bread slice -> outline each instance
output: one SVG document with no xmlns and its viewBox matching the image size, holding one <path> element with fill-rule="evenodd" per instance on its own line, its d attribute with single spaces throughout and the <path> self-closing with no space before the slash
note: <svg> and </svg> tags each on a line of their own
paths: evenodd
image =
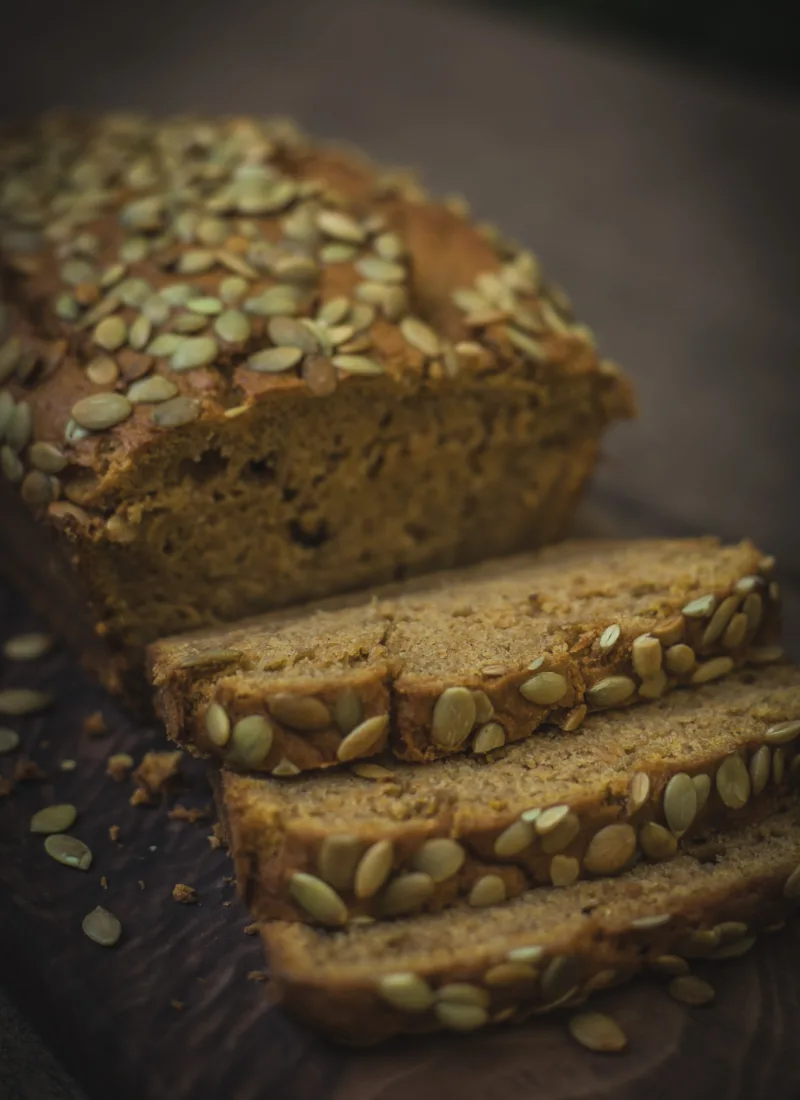
<svg viewBox="0 0 800 1100">
<path fill-rule="evenodd" d="M 355 1044 L 370 1044 L 397 1032 L 424 1032 L 440 1028 L 470 1030 L 491 1023 L 514 1022 L 532 1013 L 581 1002 L 596 989 L 622 982 L 643 969 L 675 974 L 685 968 L 681 958 L 728 958 L 746 952 L 757 933 L 775 927 L 800 902 L 800 812 L 796 806 L 760 824 L 690 842 L 690 850 L 669 863 L 638 866 L 621 878 L 579 882 L 567 888 L 536 890 L 488 913 L 460 909 L 388 923 L 350 927 L 347 931 L 323 932 L 302 924 L 268 923 L 261 927 L 277 989 L 288 1009 L 338 1039 Z"/>
<path fill-rule="evenodd" d="M 688 540 L 575 541 L 532 555 L 452 572 L 226 628 L 165 640 L 150 649 L 151 675 L 169 735 L 238 768 L 268 771 L 277 777 L 379 754 L 387 744 L 398 758 L 423 762 L 471 749 L 475 753 L 526 737 L 547 720 L 569 731 L 578 727 L 588 711 L 654 699 L 677 684 L 699 684 L 718 678 L 747 660 L 764 661 L 778 657 L 777 585 L 767 579 L 773 564 L 748 542 L 726 547 L 713 538 Z"/>
<path fill-rule="evenodd" d="M 389 768 L 361 765 L 369 779 L 342 770 L 285 781 L 222 772 L 218 778 L 218 797 L 242 894 L 253 914 L 263 919 L 316 920 L 335 925 L 365 914 L 379 918 L 455 906 L 491 907 L 540 884 L 567 886 L 578 878 L 620 874 L 642 856 L 654 860 L 674 858 L 681 843 L 702 831 L 767 816 L 795 774 L 800 732 L 800 669 L 776 666 L 757 678 L 748 670 L 696 691 L 677 691 L 643 709 L 591 716 L 579 732 L 550 731 L 491 754 L 494 761 L 465 754 L 424 766 L 390 763 Z"/>
</svg>

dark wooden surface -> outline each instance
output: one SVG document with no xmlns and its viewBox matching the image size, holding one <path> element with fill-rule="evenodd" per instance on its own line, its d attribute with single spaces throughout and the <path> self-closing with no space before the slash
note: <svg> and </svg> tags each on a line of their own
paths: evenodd
<svg viewBox="0 0 800 1100">
<path fill-rule="evenodd" d="M 434 189 L 465 191 L 480 217 L 494 219 L 538 251 L 549 270 L 566 285 L 607 351 L 626 365 L 638 384 L 642 418 L 616 432 L 582 522 L 589 530 L 623 534 L 717 532 L 733 538 L 746 533 L 779 554 L 795 657 L 800 653 L 800 516 L 796 504 L 800 454 L 800 399 L 796 196 L 800 187 L 800 110 L 795 103 L 760 96 L 603 47 L 555 37 L 522 22 L 459 7 L 385 0 L 296 0 L 292 3 L 142 1 L 129 9 L 88 0 L 78 7 L 50 1 L 6 12 L 0 42 L 0 104 L 5 115 L 55 106 L 291 112 L 311 130 L 359 142 L 384 160 L 416 163 Z M 713 970 L 719 1003 L 711 1010 L 685 1010 L 646 983 L 618 991 L 605 1000 L 632 1036 L 625 1058 L 591 1057 L 567 1041 L 560 1022 L 538 1021 L 516 1031 L 395 1043 L 380 1051 L 349 1055 L 311 1036 L 266 1005 L 263 986 L 246 980 L 247 971 L 263 966 L 258 942 L 242 933 L 248 919 L 233 898 L 225 857 L 207 846 L 205 826 L 168 822 L 165 808 L 130 808 L 127 792 L 103 776 L 105 758 L 113 749 L 157 743 L 158 732 L 136 730 L 58 655 L 32 669 L 3 667 L 0 682 L 53 682 L 60 700 L 49 716 L 14 723 L 53 782 L 25 786 L 0 806 L 0 984 L 93 1098 L 398 1100 L 414 1093 L 422 1100 L 456 1089 L 464 1099 L 547 1100 L 732 1097 L 792 1100 L 800 1094 L 795 1035 L 800 1021 L 796 987 L 800 947 L 789 934 L 775 937 L 741 961 Z M 0 1096 L 31 1100 L 70 1100 L 80 1092 L 0 1003 Z M 30 812 L 54 798 L 74 800 L 82 814 L 74 831 L 94 848 L 97 863 L 86 876 L 52 864 L 26 830 Z M 81 936 L 81 915 L 103 902 L 120 915 L 127 931 L 118 949 L 104 952 Z M 80 717 L 101 705 L 115 733 L 93 742 L 80 735 Z M 0 633 L 5 637 L 27 621 L 6 592 L 0 599 Z M 197 886 L 202 904 L 183 908 L 169 898 L 177 880 Z M 208 801 L 201 776 L 195 772 L 180 801 Z M 80 761 L 71 775 L 51 768 L 64 756 Z M 111 845 L 106 828 L 119 823 L 125 847 Z"/>
</svg>

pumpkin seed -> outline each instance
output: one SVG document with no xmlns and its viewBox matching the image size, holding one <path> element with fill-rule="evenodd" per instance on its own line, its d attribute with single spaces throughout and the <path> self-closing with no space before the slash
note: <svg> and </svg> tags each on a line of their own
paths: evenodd
<svg viewBox="0 0 800 1100">
<path fill-rule="evenodd" d="M 337 759 L 344 762 L 379 751 L 388 728 L 389 720 L 388 715 L 379 715 L 366 719 L 348 733 L 339 745 L 337 751 Z"/>
<path fill-rule="evenodd" d="M 568 690 L 568 685 L 565 677 L 559 673 L 550 671 L 540 672 L 521 684 L 519 692 L 530 702 L 542 706 L 552 705 L 559 702 L 566 694 Z"/>
<path fill-rule="evenodd" d="M 710 958 L 716 960 L 735 958 L 741 957 L 749 951 L 756 943 L 756 936 L 746 936 L 736 941 L 725 943 L 714 951 Z"/>
<path fill-rule="evenodd" d="M 621 635 L 621 627 L 617 624 L 612 624 L 604 630 L 600 636 L 598 644 L 600 649 L 604 652 L 608 653 L 615 647 L 619 640 Z"/>
<path fill-rule="evenodd" d="M 411 858 L 410 864 L 413 870 L 423 872 L 429 875 L 436 884 L 442 882 L 458 873 L 465 861 L 466 853 L 462 846 L 453 839 L 443 837 L 426 840 Z"/>
<path fill-rule="evenodd" d="M 376 360 L 366 356 L 351 354 L 338 354 L 332 358 L 333 366 L 350 374 L 365 375 L 375 375 L 384 373 L 385 367 Z"/>
<path fill-rule="evenodd" d="M 747 616 L 743 613 L 739 612 L 733 616 L 725 632 L 722 643 L 725 649 L 736 649 L 741 645 L 745 638 L 748 627 L 748 621 Z"/>
<path fill-rule="evenodd" d="M 765 741 L 770 744 L 786 744 L 796 739 L 800 733 L 800 720 L 792 720 L 769 727 L 764 734 Z"/>
<path fill-rule="evenodd" d="M 89 379 L 94 385 L 103 386 L 110 386 L 115 384 L 119 376 L 119 369 L 117 364 L 114 359 L 106 355 L 97 357 L 89 363 L 86 369 L 86 374 Z"/>
<path fill-rule="evenodd" d="M 288 777 L 300 774 L 301 769 L 286 757 L 282 757 L 280 761 L 271 770 L 270 774 L 274 776 L 283 777 Z"/>
<path fill-rule="evenodd" d="M 221 312 L 214 323 L 214 331 L 221 339 L 228 343 L 241 343 L 249 339 L 251 332 L 251 327 L 248 317 L 238 309 L 229 309 Z"/>
<path fill-rule="evenodd" d="M 570 885 L 578 879 L 580 872 L 580 864 L 578 860 L 572 857 L 567 857 L 559 854 L 554 856 L 550 864 L 549 874 L 552 885 L 556 887 L 562 887 Z"/>
<path fill-rule="evenodd" d="M 275 316 L 268 323 L 268 334 L 273 343 L 277 346 L 300 348 L 304 353 L 313 354 L 318 353 L 320 349 L 319 341 L 315 334 L 301 321 L 291 317 Z"/>
<path fill-rule="evenodd" d="M 472 751 L 479 754 L 484 754 L 502 747 L 505 743 L 505 732 L 501 724 L 493 721 L 485 724 L 477 730 L 472 743 Z"/>
<path fill-rule="evenodd" d="M 187 337 L 180 342 L 172 355 L 170 362 L 170 368 L 175 371 L 181 371 L 195 369 L 212 363 L 218 354 L 218 345 L 214 338 L 207 336 Z"/>
<path fill-rule="evenodd" d="M 62 833 L 69 829 L 74 823 L 78 813 L 72 804 L 58 804 L 43 808 L 32 816 L 30 824 L 30 832 L 40 834 Z"/>
<path fill-rule="evenodd" d="M 796 900 L 800 899 L 800 864 L 788 877 L 783 888 L 783 896 L 790 900 Z"/>
<path fill-rule="evenodd" d="M 704 807 L 710 793 L 711 785 L 711 778 L 707 775 L 702 773 L 692 777 L 692 781 L 695 788 L 697 799 L 697 814 Z"/>
<path fill-rule="evenodd" d="M 665 653 L 665 661 L 668 671 L 674 675 L 683 675 L 689 672 L 694 666 L 696 661 L 694 650 L 689 646 L 683 643 L 679 643 L 668 648 Z"/>
<path fill-rule="evenodd" d="M 528 334 L 510 325 L 506 325 L 506 333 L 512 345 L 535 362 L 539 363 L 543 363 L 547 361 L 547 356 L 543 345 L 537 340 Z"/>
<path fill-rule="evenodd" d="M 506 828 L 495 840 L 493 849 L 495 855 L 499 858 L 509 858 L 519 854 L 533 843 L 535 833 L 533 825 L 523 819 L 519 819 Z"/>
<path fill-rule="evenodd" d="M 570 813 L 570 810 L 568 806 L 561 804 L 544 810 L 536 817 L 535 824 L 535 829 L 536 833 L 542 836 L 546 834 L 551 833 L 565 820 Z"/>
<path fill-rule="evenodd" d="M 15 484 L 22 480 L 25 472 L 23 463 L 9 446 L 5 445 L 0 448 L 0 469 L 7 480 Z"/>
<path fill-rule="evenodd" d="M 605 707 L 616 706 L 628 699 L 636 691 L 636 686 L 633 680 L 626 676 L 614 675 L 602 679 L 586 691 L 586 701 L 594 707 Z"/>
<path fill-rule="evenodd" d="M 264 715 L 254 714 L 238 720 L 235 724 L 231 735 L 232 757 L 235 763 L 247 767 L 255 767 L 264 762 L 271 750 L 274 738 L 274 729 Z"/>
<path fill-rule="evenodd" d="M 356 837 L 349 835 L 327 836 L 321 844 L 317 858 L 317 865 L 321 878 L 337 890 L 350 890 L 353 886 L 357 866 L 364 850 L 364 844 Z"/>
<path fill-rule="evenodd" d="M 23 350 L 21 341 L 19 337 L 13 336 L 0 346 L 0 384 L 3 384 L 15 371 L 21 359 Z"/>
<path fill-rule="evenodd" d="M 15 751 L 20 746 L 20 739 L 17 732 L 6 727 L 0 727 L 0 755 L 6 754 Z"/>
<path fill-rule="evenodd" d="M 19 716 L 40 711 L 50 706 L 53 701 L 52 694 L 28 688 L 9 688 L 0 691 L 0 714 L 7 715 Z"/>
<path fill-rule="evenodd" d="M 403 1011 L 414 1012 L 425 1012 L 434 1002 L 434 994 L 425 980 L 412 972 L 402 972 L 387 975 L 379 979 L 377 986 L 378 994 L 389 1004 Z"/>
<path fill-rule="evenodd" d="M 722 637 L 739 605 L 740 596 L 732 595 L 724 599 L 715 610 L 703 634 L 701 644 L 705 648 L 712 646 Z"/>
<path fill-rule="evenodd" d="M 343 925 L 347 919 L 347 907 L 333 888 L 321 879 L 304 872 L 295 872 L 291 877 L 289 883 L 289 891 L 292 898 L 315 920 L 322 924 L 333 927 Z"/>
<path fill-rule="evenodd" d="M 746 618 L 746 630 L 751 634 L 755 633 L 759 626 L 763 615 L 763 601 L 761 595 L 756 592 L 751 592 L 745 599 L 743 605 L 743 612 Z"/>
<path fill-rule="evenodd" d="M 355 872 L 354 891 L 357 898 L 363 899 L 372 897 L 383 887 L 391 871 L 394 857 L 394 849 L 391 840 L 382 840 L 371 845 L 361 858 Z"/>
<path fill-rule="evenodd" d="M 668 859 L 674 856 L 677 851 L 677 841 L 674 835 L 661 825 L 653 822 L 647 822 L 640 831 L 639 841 L 644 853 L 648 858 L 658 861 Z"/>
<path fill-rule="evenodd" d="M 592 838 L 585 853 L 583 863 L 586 871 L 594 875 L 614 875 L 623 870 L 636 853 L 636 833 L 632 826 L 626 823 L 615 823 L 602 828 Z"/>
<path fill-rule="evenodd" d="M 570 1034 L 583 1047 L 593 1052 L 612 1053 L 623 1051 L 628 1045 L 627 1036 L 621 1027 L 610 1017 L 600 1012 L 585 1012 L 572 1017 L 568 1024 Z"/>
<path fill-rule="evenodd" d="M 756 796 L 760 795 L 766 787 L 770 777 L 771 763 L 770 748 L 766 745 L 762 745 L 753 755 L 750 760 L 749 769 L 753 793 Z"/>
<path fill-rule="evenodd" d="M 476 715 L 475 701 L 469 689 L 462 687 L 452 687 L 446 689 L 438 698 L 433 709 L 431 732 L 432 739 L 440 748 L 455 749 L 463 743 L 475 723 Z"/>
<path fill-rule="evenodd" d="M 671 647 L 680 642 L 684 636 L 685 628 L 685 623 L 682 615 L 677 615 L 665 621 L 652 627 L 650 632 L 659 640 L 662 646 L 666 648 Z"/>
<path fill-rule="evenodd" d="M 249 285 L 245 278 L 237 275 L 224 278 L 219 286 L 219 296 L 226 304 L 231 305 L 239 301 L 248 291 Z M 218 333 L 226 339 L 231 339 L 222 333 Z"/>
<path fill-rule="evenodd" d="M 268 703 L 270 713 L 275 720 L 292 729 L 305 732 L 320 730 L 330 725 L 332 721 L 330 710 L 321 700 L 310 696 L 297 695 L 292 693 L 280 693 L 269 698 Z"/>
<path fill-rule="evenodd" d="M 339 241 L 357 244 L 363 243 L 366 239 L 366 232 L 355 219 L 340 211 L 330 210 L 321 210 L 317 216 L 316 221 L 317 228 L 325 235 Z"/>
<path fill-rule="evenodd" d="M 79 400 L 71 407 L 71 415 L 75 422 L 81 427 L 91 431 L 101 431 L 117 425 L 125 420 L 131 415 L 133 408 L 129 400 L 124 395 L 113 393 L 103 393 L 90 395 Z"/>
<path fill-rule="evenodd" d="M 532 963 L 540 961 L 544 955 L 544 948 L 537 945 L 527 945 L 521 947 L 510 949 L 506 954 L 507 961 L 518 962 Z"/>
<path fill-rule="evenodd" d="M 484 983 L 492 987 L 498 987 L 536 980 L 538 976 L 537 971 L 527 963 L 518 962 L 514 963 L 501 963 L 494 966 L 485 972 L 483 979 Z"/>
<path fill-rule="evenodd" d="M 199 416 L 201 409 L 199 401 L 185 396 L 178 396 L 157 406 L 151 413 L 151 421 L 158 427 L 175 427 L 184 425 L 193 421 Z"/>
<path fill-rule="evenodd" d="M 410 872 L 397 876 L 386 888 L 382 896 L 382 911 L 384 916 L 395 916 L 404 915 L 420 908 L 432 897 L 435 891 L 435 884 L 430 876 L 421 872 Z"/>
<path fill-rule="evenodd" d="M 656 638 L 648 634 L 643 634 L 634 639 L 631 652 L 634 671 L 644 680 L 655 675 L 661 670 L 662 656 L 661 644 Z"/>
<path fill-rule="evenodd" d="M 85 871 L 90 868 L 92 861 L 92 853 L 88 846 L 77 838 L 72 836 L 57 834 L 47 836 L 44 842 L 45 851 L 56 861 L 68 866 Z"/>
<path fill-rule="evenodd" d="M 417 318 L 410 316 L 405 316 L 400 323 L 400 332 L 407 343 L 429 357 L 434 357 L 440 354 L 441 350 L 440 340 L 432 328 Z"/>
<path fill-rule="evenodd" d="M 212 743 L 219 748 L 223 748 L 229 741 L 231 734 L 231 727 L 230 720 L 226 711 L 222 705 L 216 702 L 212 702 L 206 711 L 205 720 L 205 729 Z"/>
<path fill-rule="evenodd" d="M 98 906 L 83 918 L 82 929 L 86 936 L 98 944 L 105 947 L 113 947 L 119 940 L 122 933 L 122 926 L 117 917 L 103 907 Z"/>
<path fill-rule="evenodd" d="M 652 969 L 658 972 L 666 975 L 675 976 L 685 974 L 689 972 L 689 964 L 685 959 L 677 955 L 672 955 L 666 954 L 651 960 L 649 964 Z"/>
<path fill-rule="evenodd" d="M 436 992 L 436 998 L 438 1002 L 445 1002 L 455 1005 L 469 1005 L 487 1008 L 491 999 L 487 991 L 475 985 L 465 982 L 452 982 L 439 987 Z"/>
<path fill-rule="evenodd" d="M 722 801 L 729 809 L 740 809 L 749 801 L 751 787 L 749 771 L 741 757 L 737 754 L 732 754 L 723 761 L 716 773 L 716 787 Z"/>
<path fill-rule="evenodd" d="M 707 958 L 720 946 L 721 936 L 718 928 L 698 929 L 685 931 L 676 943 L 675 948 L 678 953 L 687 958 Z"/>
<path fill-rule="evenodd" d="M 243 304 L 243 309 L 247 312 L 262 316 L 292 315 L 298 312 L 300 299 L 297 289 L 291 286 L 277 285 L 266 290 L 256 297 L 246 299 Z"/>
<path fill-rule="evenodd" d="M 213 267 L 216 261 L 216 255 L 212 250 L 204 249 L 193 249 L 182 253 L 178 260 L 177 269 L 179 273 L 192 275 L 206 273 Z"/>
<path fill-rule="evenodd" d="M 676 837 L 682 836 L 693 822 L 697 812 L 697 793 L 690 776 L 685 773 L 677 773 L 671 777 L 665 789 L 663 807 L 668 826 Z"/>
<path fill-rule="evenodd" d="M 381 283 L 392 284 L 403 283 L 407 277 L 406 269 L 401 264 L 375 256 L 367 256 L 356 262 L 356 269 L 365 279 Z"/>
<path fill-rule="evenodd" d="M 542 836 L 541 843 L 542 851 L 546 854 L 551 854 L 562 852 L 577 836 L 580 831 L 580 823 L 577 815 L 571 812 L 561 819 L 556 826 Z M 538 816 L 535 823 L 538 823 Z"/>
<path fill-rule="evenodd" d="M 474 883 L 469 894 L 468 901 L 470 906 L 477 908 L 489 907 L 504 902 L 507 896 L 505 882 L 499 875 L 488 874 L 483 876 Z"/>
<path fill-rule="evenodd" d="M 125 322 L 119 317 L 110 316 L 105 318 L 95 327 L 93 335 L 94 342 L 107 351 L 114 351 L 120 348 L 126 341 L 128 332 Z"/>
<path fill-rule="evenodd" d="M 640 931 L 650 931 L 656 928 L 663 927 L 670 922 L 672 918 L 670 914 L 664 913 L 658 914 L 650 915 L 634 919 L 631 923 L 631 928 Z"/>
<path fill-rule="evenodd" d="M 158 403 L 169 400 L 178 394 L 178 388 L 175 383 L 161 375 L 153 375 L 153 376 L 136 381 L 129 388 L 126 395 L 131 404 L 150 403 Z"/>
<path fill-rule="evenodd" d="M 279 373 L 287 370 L 297 365 L 303 357 L 303 352 L 301 348 L 295 347 L 282 346 L 266 349 L 256 353 L 247 359 L 247 366 L 253 371 L 268 373 Z"/>
<path fill-rule="evenodd" d="M 323 246 L 319 253 L 319 257 L 322 262 L 326 264 L 332 264 L 345 263 L 349 262 L 355 258 L 357 254 L 357 250 L 351 245 L 335 243 Z"/>
<path fill-rule="evenodd" d="M 434 1011 L 440 1022 L 451 1030 L 462 1031 L 469 1031 L 477 1029 L 488 1022 L 488 1012 L 480 1006 L 447 1001 L 437 1001 Z"/>
<path fill-rule="evenodd" d="M 785 655 L 783 647 L 776 645 L 768 646 L 752 646 L 747 650 L 746 657 L 748 662 L 755 665 L 765 665 L 782 661 Z"/>
<path fill-rule="evenodd" d="M 692 684 L 699 684 L 706 683 L 719 678 L 730 672 L 734 667 L 734 662 L 732 658 L 727 656 L 722 656 L 714 658 L 701 664 L 695 671 L 692 676 Z"/>
<path fill-rule="evenodd" d="M 773 780 L 776 786 L 780 786 L 783 782 L 785 773 L 786 749 L 779 747 L 773 750 Z"/>
<path fill-rule="evenodd" d="M 628 811 L 631 815 L 636 812 L 644 806 L 649 796 L 650 790 L 650 778 L 646 773 L 638 772 L 633 777 L 631 781 L 628 799 Z"/>
<path fill-rule="evenodd" d="M 677 1001 L 692 1006 L 699 1006 L 707 1004 L 714 1000 L 715 993 L 713 987 L 706 981 L 694 975 L 686 974 L 673 978 L 668 987 L 669 994 Z"/>
<path fill-rule="evenodd" d="M 558 1002 L 574 992 L 578 985 L 580 976 L 580 965 L 578 959 L 568 956 L 554 956 L 548 964 L 542 975 L 541 984 L 542 993 L 546 1003 Z"/>
<path fill-rule="evenodd" d="M 667 686 L 667 677 L 664 671 L 660 669 L 653 675 L 644 680 L 638 691 L 639 697 L 647 699 L 656 699 L 660 698 Z"/>
<path fill-rule="evenodd" d="M 52 648 L 53 640 L 51 636 L 43 633 L 30 633 L 13 636 L 3 644 L 3 654 L 7 659 L 19 661 L 35 660 L 42 656 Z"/>
<path fill-rule="evenodd" d="M 361 699 L 355 691 L 348 689 L 338 695 L 333 705 L 333 717 L 336 724 L 342 734 L 348 734 L 361 722 L 363 713 Z"/>
<path fill-rule="evenodd" d="M 704 618 L 712 616 L 717 605 L 716 597 L 712 594 L 708 594 L 694 599 L 686 604 L 682 609 L 682 614 L 688 618 Z"/>
<path fill-rule="evenodd" d="M 482 690 L 473 690 L 472 695 L 475 702 L 476 714 L 475 719 L 476 723 L 484 724 L 492 717 L 494 709 L 491 701 L 488 695 Z"/>
</svg>

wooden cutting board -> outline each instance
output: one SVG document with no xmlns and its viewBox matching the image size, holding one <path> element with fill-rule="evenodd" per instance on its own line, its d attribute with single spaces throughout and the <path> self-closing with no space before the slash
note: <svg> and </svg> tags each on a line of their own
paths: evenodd
<svg viewBox="0 0 800 1100">
<path fill-rule="evenodd" d="M 25 751 L 47 773 L 45 781 L 20 783 L 0 804 L 0 979 L 43 1037 L 93 1098 L 104 1100 L 352 1100 L 433 1100 L 452 1092 L 462 1100 L 579 1100 L 662 1098 L 704 1100 L 709 1094 L 746 1100 L 796 1100 L 800 1090 L 796 1035 L 800 1021 L 800 940 L 791 929 L 766 939 L 741 961 L 696 967 L 715 984 L 717 999 L 711 1008 L 689 1009 L 673 1002 L 655 981 L 641 981 L 603 995 L 596 1003 L 622 1023 L 631 1041 L 625 1055 L 593 1055 L 578 1047 L 566 1033 L 563 1016 L 470 1035 L 402 1039 L 372 1051 L 348 1051 L 319 1038 L 269 1004 L 266 985 L 247 976 L 265 967 L 258 938 L 244 933 L 249 917 L 235 898 L 227 855 L 209 846 L 210 820 L 195 824 L 168 818 L 171 806 L 208 806 L 211 796 L 199 763 L 186 761 L 182 789 L 162 805 L 130 806 L 131 781 L 116 783 L 105 774 L 109 754 L 129 750 L 138 762 L 146 748 L 167 748 L 157 730 L 137 727 L 106 695 L 85 680 L 67 655 L 57 650 L 32 664 L 4 662 L 0 686 L 25 685 L 53 690 L 57 702 L 43 715 L 4 722 L 20 730 Z M 72 831 L 92 848 L 94 865 L 85 873 L 59 866 L 44 853 L 42 838 L 29 833 L 29 819 L 35 810 L 54 801 L 74 802 L 80 815 Z M 80 920 L 99 903 L 120 917 L 125 932 L 117 947 L 105 950 L 83 936 Z M 35 625 L 18 599 L 0 588 L 0 621 L 4 638 Z M 103 712 L 110 734 L 94 738 L 83 732 L 83 719 L 96 709 Z M 172 887 L 180 881 L 197 889 L 197 905 L 173 902 Z M 18 754 L 1 758 L 2 774 L 10 775 Z M 78 762 L 73 772 L 58 769 L 64 758 Z M 108 837 L 111 825 L 120 826 L 117 844 Z"/>
</svg>

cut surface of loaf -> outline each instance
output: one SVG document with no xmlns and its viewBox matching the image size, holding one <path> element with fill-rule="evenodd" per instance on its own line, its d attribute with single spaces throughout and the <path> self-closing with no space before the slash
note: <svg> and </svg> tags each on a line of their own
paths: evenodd
<svg viewBox="0 0 800 1100">
<path fill-rule="evenodd" d="M 424 762 L 466 750 L 481 753 L 525 737 L 547 720 L 567 730 L 578 728 L 588 711 L 652 700 L 676 685 L 697 685 L 717 679 L 745 661 L 763 662 L 781 655 L 773 644 L 778 637 L 777 586 L 769 579 L 773 563 L 748 542 L 724 547 L 715 539 L 686 540 L 572 541 L 531 556 L 496 561 L 458 572 L 446 572 L 339 601 L 158 642 L 150 650 L 149 661 L 159 709 L 170 736 L 241 769 L 256 769 L 280 776 L 377 755 L 388 745 L 398 758 Z"/>
<path fill-rule="evenodd" d="M 454 910 L 393 922 L 349 927 L 346 931 L 322 932 L 305 925 L 275 922 L 262 925 L 272 976 L 288 1009 L 339 1040 L 358 1044 L 372 1043 L 398 1032 L 424 1032 L 441 1028 L 470 1030 L 492 1023 L 515 1022 L 533 1013 L 580 1002 L 594 990 L 621 982 L 645 969 L 674 975 L 686 968 L 681 959 L 734 957 L 751 947 L 755 934 L 782 921 L 800 903 L 800 818 L 796 807 L 738 831 L 698 838 L 688 852 L 665 864 L 639 865 L 621 878 L 579 882 L 565 889 L 539 889 L 488 912 Z"/>
<path fill-rule="evenodd" d="M 780 666 L 755 676 L 750 670 L 692 692 L 677 691 L 645 708 L 591 716 L 578 732 L 550 731 L 492 754 L 492 761 L 464 754 L 426 766 L 390 763 L 381 778 L 371 779 L 343 771 L 285 781 L 223 772 L 218 776 L 218 799 L 242 896 L 252 913 L 261 919 L 308 920 L 336 926 L 363 914 L 383 918 L 458 905 L 487 909 L 540 884 L 567 886 L 577 879 L 622 874 L 638 860 L 668 861 L 697 833 L 766 816 L 797 780 L 796 756 L 800 735 L 800 670 Z"/>
<path fill-rule="evenodd" d="M 599 359 L 590 330 L 575 321 L 567 298 L 543 280 L 536 259 L 452 208 L 432 202 L 407 175 L 384 172 L 352 152 L 314 145 L 285 121 L 111 117 L 87 120 L 55 118 L 5 133 L 0 161 L 0 481 L 5 559 L 40 607 L 54 616 L 112 688 L 130 673 L 142 680 L 142 647 L 159 636 L 553 540 L 562 535 L 595 459 L 605 424 L 634 411 L 630 386 L 614 366 Z"/>
</svg>

